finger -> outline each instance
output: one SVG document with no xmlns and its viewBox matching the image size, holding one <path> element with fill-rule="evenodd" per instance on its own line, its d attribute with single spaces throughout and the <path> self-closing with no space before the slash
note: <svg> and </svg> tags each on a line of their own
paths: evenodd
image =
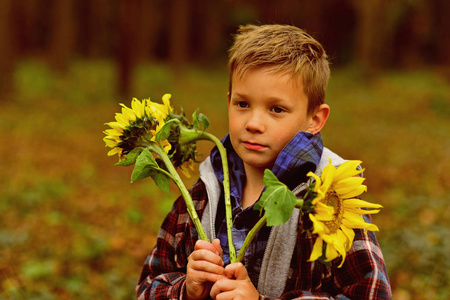
<svg viewBox="0 0 450 300">
<path fill-rule="evenodd" d="M 215 299 L 216 300 L 227 300 L 231 299 L 235 300 L 236 299 L 240 299 L 236 297 L 236 293 L 233 289 L 232 291 L 222 292 L 217 295 Z"/>
<path fill-rule="evenodd" d="M 223 257 L 223 252 L 222 248 L 220 244 L 220 240 L 216 238 L 216 239 L 213 240 L 212 244 L 217 251 L 219 256 Z"/>
<path fill-rule="evenodd" d="M 189 262 L 187 268 L 187 273 L 190 270 L 205 272 L 206 272 L 219 275 L 224 276 L 224 269 L 223 267 L 216 264 L 211 263 L 207 261 L 201 260 L 198 261 L 192 260 L 192 262 Z"/>
<path fill-rule="evenodd" d="M 201 240 L 197 240 L 196 244 L 195 242 L 194 250 L 199 250 L 201 249 L 208 250 L 216 254 L 217 255 L 219 255 L 219 252 L 213 244 L 206 241 Z"/>
<path fill-rule="evenodd" d="M 205 271 L 191 270 L 193 269 L 189 270 L 187 274 L 187 278 L 190 278 L 191 281 L 199 283 L 210 282 L 214 283 L 220 280 L 225 278 L 224 276 L 216 273 L 204 272 Z"/>
<path fill-rule="evenodd" d="M 244 280 L 249 279 L 248 273 L 245 267 L 242 263 L 238 262 L 239 263 L 233 263 L 225 267 L 224 273 L 227 278 L 234 278 L 238 280 Z"/>
<path fill-rule="evenodd" d="M 235 281 L 233 280 L 225 279 L 221 279 L 217 281 L 216 281 L 214 285 L 212 287 L 210 292 L 210 296 L 214 299 L 220 294 L 222 294 L 222 293 L 234 290 L 235 286 Z"/>
<path fill-rule="evenodd" d="M 218 255 L 215 254 L 208 250 L 204 250 L 203 249 L 199 250 L 196 250 L 192 252 L 188 259 L 188 262 L 195 261 L 206 261 L 222 267 L 224 264 L 222 258 Z"/>
</svg>

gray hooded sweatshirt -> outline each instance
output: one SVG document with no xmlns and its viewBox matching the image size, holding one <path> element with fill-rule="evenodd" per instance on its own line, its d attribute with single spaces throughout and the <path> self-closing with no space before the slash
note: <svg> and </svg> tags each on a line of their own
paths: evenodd
<svg viewBox="0 0 450 300">
<path fill-rule="evenodd" d="M 300 213 L 299 209 L 295 208 L 289 220 L 282 225 L 272 227 L 262 263 L 257 289 L 259 293 L 271 298 L 279 298 L 284 291 L 288 275 L 290 264 L 296 243 Z M 217 213 L 221 190 L 221 184 L 217 178 L 211 164 L 209 156 L 200 166 L 200 178 L 204 182 L 209 200 L 202 216 L 201 222 L 209 239 L 212 240 L 216 237 L 215 228 L 215 220 Z M 330 150 L 324 147 L 320 161 L 315 173 L 320 176 L 324 167 L 328 165 L 330 158 L 335 168 L 346 161 Z M 293 189 L 294 194 L 298 195 L 306 189 L 308 183 L 302 183 Z"/>
</svg>

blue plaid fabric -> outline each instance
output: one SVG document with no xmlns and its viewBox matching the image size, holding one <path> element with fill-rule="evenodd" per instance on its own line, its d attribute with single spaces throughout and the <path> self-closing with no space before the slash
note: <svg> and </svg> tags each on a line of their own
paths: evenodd
<svg viewBox="0 0 450 300">
<path fill-rule="evenodd" d="M 272 170 L 279 180 L 286 184 L 291 189 L 307 179 L 306 174 L 310 171 L 315 171 L 321 157 L 323 149 L 322 139 L 320 134 L 315 135 L 305 132 L 300 132 L 286 145 L 279 155 Z M 229 135 L 227 135 L 221 140 L 227 150 L 230 174 L 230 189 L 233 219 L 233 240 L 237 253 L 241 248 L 246 236 L 260 218 L 259 211 L 253 210 L 253 205 L 245 209 L 241 206 L 243 190 L 246 180 L 244 166 L 242 161 L 232 147 Z M 248 249 L 245 255 L 243 262 L 254 285 L 257 286 L 258 276 L 271 229 L 265 226 L 257 235 Z M 228 246 L 227 229 L 224 209 L 219 209 L 216 221 L 216 232 L 224 252 L 223 257 L 225 264 L 229 264 L 230 260 Z M 221 159 L 217 148 L 214 148 L 211 153 L 211 159 L 216 175 L 220 181 L 223 181 L 223 176 Z M 219 203 L 219 207 L 224 207 L 224 203 Z"/>
</svg>

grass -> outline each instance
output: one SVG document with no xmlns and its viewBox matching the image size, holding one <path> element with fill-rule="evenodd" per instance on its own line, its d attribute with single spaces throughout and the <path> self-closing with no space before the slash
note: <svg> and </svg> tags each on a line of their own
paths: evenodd
<svg viewBox="0 0 450 300">
<path fill-rule="evenodd" d="M 97 298 L 134 299 L 134 288 L 146 256 L 153 246 L 161 222 L 178 193 L 173 186 L 171 195 L 165 195 L 148 180 L 129 185 L 131 168 L 115 167 L 116 158 L 107 157 L 103 141 L 104 122 L 112 121 L 120 101 L 128 105 L 131 99 L 122 99 L 114 93 L 116 71 L 113 64 L 107 61 L 75 61 L 66 75 L 55 74 L 40 61 L 23 61 L 16 72 L 16 94 L 0 102 L 0 156 L 0 261 L 7 263 L 0 266 L 0 299 L 92 299 Z M 364 199 L 382 204 L 385 208 L 373 219 L 380 228 L 379 237 L 396 299 L 447 299 L 450 295 L 446 282 L 450 279 L 450 266 L 446 256 L 449 249 L 449 200 L 450 180 L 447 174 L 450 167 L 449 139 L 450 89 L 447 82 L 429 70 L 406 73 L 389 72 L 367 81 L 354 68 L 334 70 L 327 98 L 332 110 L 332 115 L 322 133 L 327 146 L 347 159 L 363 159 L 369 190 Z M 210 132 L 221 138 L 227 131 L 226 100 L 228 77 L 224 70 L 189 68 L 176 75 L 165 65 L 145 64 L 136 69 L 132 94 L 136 97 L 157 100 L 166 92 L 172 93 L 172 101 L 176 109 L 182 105 L 189 116 L 198 106 L 211 120 Z M 207 154 L 212 147 L 205 142 L 199 144 L 200 152 Z M 188 186 L 195 178 L 186 179 Z"/>
</svg>

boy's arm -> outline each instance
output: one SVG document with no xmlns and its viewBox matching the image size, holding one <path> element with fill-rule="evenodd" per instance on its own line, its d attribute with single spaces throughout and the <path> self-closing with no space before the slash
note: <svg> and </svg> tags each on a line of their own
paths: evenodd
<svg viewBox="0 0 450 300">
<path fill-rule="evenodd" d="M 187 255 L 184 254 L 193 250 L 195 241 L 189 235 L 188 224 L 183 225 L 178 217 L 182 208 L 180 199 L 178 199 L 164 221 L 159 232 L 156 245 L 145 261 L 136 290 L 138 299 L 157 299 L 178 298 L 184 290 L 186 269 L 182 269 L 183 262 L 187 261 Z"/>
<path fill-rule="evenodd" d="M 180 197 L 175 203 L 161 226 L 157 240 L 157 243 L 145 262 L 136 290 L 138 299 L 181 299 L 185 297 L 186 285 L 186 274 L 189 255 L 194 251 L 195 244 L 198 239 L 195 228 L 190 219 L 183 199 Z M 207 198 L 203 183 L 199 181 L 192 189 L 191 193 L 197 207 L 199 216 L 201 217 Z"/>
</svg>

